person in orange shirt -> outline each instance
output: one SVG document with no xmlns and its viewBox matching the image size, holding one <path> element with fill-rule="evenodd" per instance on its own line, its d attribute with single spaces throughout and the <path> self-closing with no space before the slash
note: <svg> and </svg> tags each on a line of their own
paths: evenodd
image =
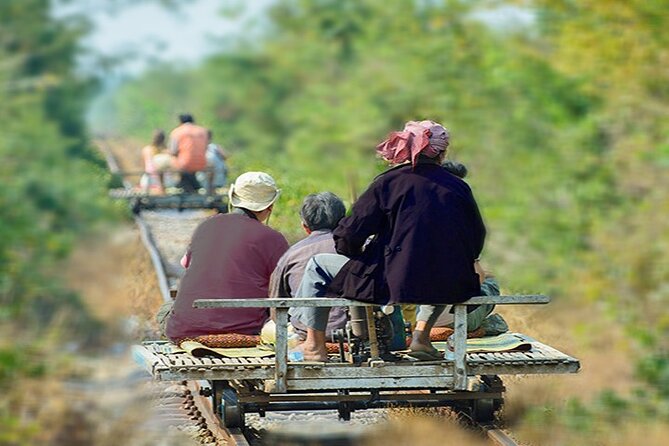
<svg viewBox="0 0 669 446">
<path fill-rule="evenodd" d="M 177 187 L 181 188 L 186 192 L 191 193 L 195 192 L 201 187 L 195 176 L 196 172 L 206 169 L 207 165 L 206 154 L 206 150 L 209 140 L 207 129 L 196 124 L 191 114 L 181 114 L 179 117 L 180 125 L 170 132 L 170 140 L 169 147 L 171 154 L 175 157 L 174 162 L 174 166 L 181 174 L 181 178 Z"/>
</svg>

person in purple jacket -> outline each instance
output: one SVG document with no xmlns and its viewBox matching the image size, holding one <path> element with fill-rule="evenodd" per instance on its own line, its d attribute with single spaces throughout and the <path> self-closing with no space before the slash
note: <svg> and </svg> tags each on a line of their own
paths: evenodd
<svg viewBox="0 0 669 446">
<path fill-rule="evenodd" d="M 337 254 L 320 254 L 310 260 L 296 297 L 341 297 L 380 304 L 422 304 L 418 327 L 413 333 L 411 349 L 417 359 L 435 359 L 439 354 L 429 341 L 429 332 L 446 304 L 461 302 L 481 293 L 480 280 L 474 265 L 483 248 L 486 230 L 471 190 L 464 181 L 441 167 L 451 136 L 442 125 L 432 121 L 409 121 L 402 131 L 391 133 L 387 139 L 377 146 L 377 152 L 394 167 L 377 177 L 352 207 L 351 216 L 343 218 L 333 233 Z M 302 308 L 292 310 L 307 327 L 307 339 L 300 347 L 306 360 L 326 360 L 324 328 L 327 322 L 329 308 Z"/>
</svg>

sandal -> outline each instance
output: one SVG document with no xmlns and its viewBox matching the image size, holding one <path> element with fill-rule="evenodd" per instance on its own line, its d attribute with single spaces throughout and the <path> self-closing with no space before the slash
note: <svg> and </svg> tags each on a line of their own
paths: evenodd
<svg viewBox="0 0 669 446">
<path fill-rule="evenodd" d="M 439 361 L 444 359 L 444 355 L 435 349 L 434 351 L 411 351 L 407 353 L 407 356 L 414 359 L 418 361 Z"/>
</svg>

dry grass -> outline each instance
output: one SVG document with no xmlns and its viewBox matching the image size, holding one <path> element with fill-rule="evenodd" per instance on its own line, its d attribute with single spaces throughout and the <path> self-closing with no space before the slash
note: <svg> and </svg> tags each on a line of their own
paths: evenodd
<svg viewBox="0 0 669 446">
<path fill-rule="evenodd" d="M 526 424 L 513 430 L 516 438 L 521 440 L 521 444 L 528 446 L 562 446 L 566 445 L 573 446 L 590 446 L 594 445 L 609 446 L 630 446 L 634 445 L 653 446 L 666 446 L 669 442 L 669 425 L 656 420 L 647 422 L 624 422 L 614 425 L 601 423 L 593 425 L 591 429 L 586 432 L 568 428 L 561 424 Z"/>
<path fill-rule="evenodd" d="M 151 384 L 139 385 L 135 383 L 108 388 L 110 381 L 109 377 L 97 377 L 85 382 L 89 385 L 71 387 L 63 382 L 54 379 L 38 381 L 23 381 L 17 384 L 9 394 L 4 395 L 10 405 L 18 412 L 18 416 L 25 428 L 21 438 L 24 441 L 10 444 L 37 444 L 53 446 L 150 446 L 159 444 L 166 446 L 186 446 L 198 444 L 186 434 L 165 426 L 159 430 L 155 427 L 147 429 L 145 423 L 156 404 Z M 122 359 L 116 358 L 117 364 L 116 373 L 122 376 L 124 367 L 129 367 Z M 112 364 L 108 357 L 105 367 L 109 369 Z M 26 389 L 38 389 L 39 392 L 31 392 Z"/>
<path fill-rule="evenodd" d="M 409 409 L 395 409 L 390 411 L 389 422 L 368 436 L 363 445 L 368 446 L 430 446 L 453 445 L 482 446 L 488 444 L 481 435 L 467 430 L 453 417 L 444 416 L 433 410 Z"/>
<path fill-rule="evenodd" d="M 500 309 L 512 330 L 523 332 L 578 358 L 581 362 L 581 369 L 577 375 L 535 376 L 506 378 L 505 383 L 508 389 L 505 408 L 505 418 L 512 423 L 524 412 L 527 407 L 541 405 L 561 405 L 568 399 L 577 397 L 589 401 L 607 388 L 626 394 L 633 386 L 634 382 L 631 357 L 633 353 L 622 332 L 621 328 L 607 321 L 603 315 L 594 308 L 587 308 L 585 304 L 579 304 L 578 311 L 573 304 L 566 302 L 556 302 L 545 307 L 537 309 L 530 306 Z"/>
<path fill-rule="evenodd" d="M 121 169 L 125 171 L 142 171 L 144 166 L 142 158 L 141 149 L 146 145 L 150 143 L 150 138 L 145 142 L 143 143 L 139 141 L 123 139 L 109 139 L 105 141 L 109 146 L 113 153 Z"/>
<path fill-rule="evenodd" d="M 138 230 L 129 225 L 119 228 L 115 228 L 108 233 L 99 235 L 82 242 L 72 255 L 64 270 L 64 274 L 70 287 L 80 294 L 92 313 L 110 327 L 114 327 L 133 335 L 142 337 L 144 332 L 155 330 L 154 316 L 162 301 L 155 273 L 149 256 L 141 242 Z M 117 335 L 119 330 L 113 330 Z"/>
<path fill-rule="evenodd" d="M 3 397 L 3 404 L 18 413 L 22 434 L 26 444 L 42 444 L 58 446 L 119 445 L 181 445 L 192 444 L 188 437 L 178 432 L 161 432 L 157 438 L 143 432 L 142 422 L 153 405 L 149 389 L 141 389 L 142 383 L 133 378 L 135 368 L 130 358 L 117 349 L 108 349 L 126 339 L 142 337 L 155 328 L 154 315 L 162 301 L 151 261 L 141 242 L 137 229 L 128 224 L 90 238 L 80 244 L 62 269 L 69 287 L 77 291 L 94 316 L 104 323 L 106 336 L 96 352 L 90 352 L 85 356 L 76 356 L 53 349 L 51 358 L 44 358 L 50 371 L 47 379 L 35 380 L 19 379 Z"/>
</svg>

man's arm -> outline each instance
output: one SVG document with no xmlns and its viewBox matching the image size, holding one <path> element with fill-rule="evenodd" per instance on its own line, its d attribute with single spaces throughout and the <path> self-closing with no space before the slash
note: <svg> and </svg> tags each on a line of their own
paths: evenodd
<svg viewBox="0 0 669 446">
<path fill-rule="evenodd" d="M 353 206 L 351 216 L 343 218 L 333 233 L 337 252 L 348 257 L 354 257 L 360 255 L 363 247 L 369 236 L 379 233 L 384 216 L 384 213 L 380 205 L 377 195 L 376 184 L 372 183 L 368 189 L 362 194 Z"/>
<path fill-rule="evenodd" d="M 283 285 L 283 279 L 284 271 L 283 264 L 282 260 L 280 260 L 270 278 L 268 293 L 268 298 L 290 297 L 290 295 L 286 295 Z"/>
</svg>

